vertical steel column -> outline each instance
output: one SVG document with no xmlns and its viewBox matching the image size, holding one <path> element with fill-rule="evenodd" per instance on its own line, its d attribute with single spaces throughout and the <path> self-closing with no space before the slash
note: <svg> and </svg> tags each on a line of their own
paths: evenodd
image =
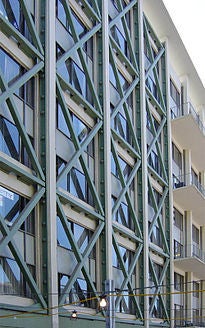
<svg viewBox="0 0 205 328">
<path fill-rule="evenodd" d="M 106 238 L 106 279 L 112 279 L 112 251 L 112 215 L 111 192 L 111 145 L 110 112 L 110 100 L 109 77 L 109 36 L 108 13 L 108 1 L 102 1 L 102 34 L 103 56 L 103 97 L 104 131 L 104 168 L 105 176 L 104 174 L 105 194 L 105 214 Z"/>
<path fill-rule="evenodd" d="M 172 180 L 172 150 L 171 122 L 171 118 L 170 101 L 169 97 L 170 93 L 170 82 L 169 59 L 169 46 L 168 39 L 166 39 L 165 41 L 164 39 L 165 55 L 165 60 L 166 90 L 165 90 L 167 97 L 166 96 L 167 116 L 167 121 L 168 147 L 168 151 L 169 173 L 169 212 L 170 224 L 169 222 L 170 228 L 170 250 L 173 250 L 173 231 L 172 227 L 173 217 L 173 203 Z M 168 310 L 170 314 L 170 327 L 174 328 L 174 298 L 173 294 L 174 290 L 174 256 L 172 251 L 170 251 L 170 298 L 169 305 L 170 309 L 168 309 Z"/>
<path fill-rule="evenodd" d="M 55 20 L 56 4 L 55 0 L 46 0 L 46 9 L 45 13 L 46 23 L 45 35 L 46 39 L 45 48 L 45 89 L 46 113 L 46 195 L 47 217 L 47 258 L 49 270 L 48 271 L 48 291 L 49 293 L 48 298 L 49 312 L 51 315 L 52 328 L 56 328 L 59 326 L 58 321 L 58 302 L 57 263 L 57 248 L 56 225 L 56 155 L 55 150 L 56 108 L 56 65 L 55 42 Z"/>
<path fill-rule="evenodd" d="M 110 100 L 109 77 L 109 32 L 108 9 L 108 1 L 102 1 L 102 27 L 103 65 L 103 98 L 104 130 L 104 172 L 105 204 L 105 222 L 106 258 L 106 271 L 105 292 L 107 295 L 108 303 L 106 317 L 106 328 L 114 328 L 115 317 L 114 312 L 114 299 L 111 293 L 114 283 L 112 279 L 113 272 L 112 267 L 112 215 L 111 192 L 111 140 L 110 117 Z"/>
<path fill-rule="evenodd" d="M 115 317 L 114 298 L 112 294 L 113 294 L 114 286 L 114 281 L 110 279 L 105 281 L 105 294 L 107 294 L 107 302 L 108 300 L 106 315 L 106 328 L 115 328 Z"/>
<path fill-rule="evenodd" d="M 140 76 L 140 99 L 141 121 L 141 141 L 142 163 L 142 186 L 143 208 L 143 226 L 144 248 L 144 253 L 143 251 L 144 259 L 144 286 L 148 286 L 149 282 L 148 278 L 149 270 L 149 264 L 148 259 L 149 261 L 148 228 L 148 181 L 147 158 L 147 151 L 146 128 L 146 105 L 145 82 L 145 75 L 144 52 L 144 42 L 143 19 L 143 0 L 138 0 L 138 13 L 139 35 L 139 54 Z M 149 301 L 148 297 L 144 296 L 144 327 L 149 327 Z"/>
</svg>

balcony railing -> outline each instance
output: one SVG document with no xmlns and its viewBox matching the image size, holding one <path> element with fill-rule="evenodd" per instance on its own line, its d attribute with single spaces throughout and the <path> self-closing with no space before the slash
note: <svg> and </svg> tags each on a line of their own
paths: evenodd
<svg viewBox="0 0 205 328">
<path fill-rule="evenodd" d="M 191 173 L 186 173 L 186 174 L 178 176 L 174 176 L 173 174 L 173 189 L 176 189 L 191 185 L 196 187 L 199 192 L 205 197 L 205 189 L 199 181 L 195 178 L 193 178 Z"/>
<path fill-rule="evenodd" d="M 173 119 L 184 116 L 191 114 L 193 117 L 199 128 L 205 136 L 205 127 L 202 121 L 201 120 L 199 115 L 195 110 L 193 106 L 190 102 L 188 102 L 183 104 L 179 107 L 180 106 L 175 106 L 171 108 L 171 118 Z"/>
<path fill-rule="evenodd" d="M 174 258 L 176 259 L 190 257 L 194 257 L 199 259 L 205 263 L 205 252 L 197 245 L 196 244 L 182 245 L 176 241 L 174 243 Z"/>
</svg>

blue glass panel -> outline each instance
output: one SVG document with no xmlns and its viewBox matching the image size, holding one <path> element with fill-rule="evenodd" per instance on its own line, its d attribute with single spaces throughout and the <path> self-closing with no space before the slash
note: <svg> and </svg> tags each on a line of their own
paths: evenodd
<svg viewBox="0 0 205 328">
<path fill-rule="evenodd" d="M 71 246 L 69 241 L 62 224 L 60 219 L 61 218 L 57 217 L 57 239 L 58 245 L 59 245 L 68 249 L 71 249 Z"/>
<path fill-rule="evenodd" d="M 10 84 L 16 80 L 21 74 L 21 68 L 19 64 L 17 63 L 8 55 L 1 49 L 0 50 L 0 67 L 4 76 L 4 78 L 6 81 L 6 82 Z"/>
<path fill-rule="evenodd" d="M 86 247 L 87 247 L 89 239 L 88 232 L 85 228 L 76 224 L 74 224 L 73 231 L 75 238 L 77 242 L 79 248 L 82 254 L 84 252 Z"/>
<path fill-rule="evenodd" d="M 60 105 L 61 104 L 58 104 L 57 111 L 57 125 L 58 129 L 62 132 L 68 137 L 70 138 L 70 132 L 66 123 L 63 113 L 62 109 Z"/>
<path fill-rule="evenodd" d="M 77 135 L 79 141 L 81 142 L 85 139 L 88 134 L 88 127 L 80 120 L 74 115 L 73 116 L 73 123 L 75 132 Z"/>
<path fill-rule="evenodd" d="M 7 120 L 0 116 L 0 150 L 13 158 L 17 160 L 20 160 L 20 148 L 19 141 L 20 143 L 18 131 L 15 125 L 14 125 Z"/>
</svg>

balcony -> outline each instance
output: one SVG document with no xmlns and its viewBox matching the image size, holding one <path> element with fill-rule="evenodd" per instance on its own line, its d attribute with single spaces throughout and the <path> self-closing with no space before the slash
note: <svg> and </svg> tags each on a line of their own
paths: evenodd
<svg viewBox="0 0 205 328">
<path fill-rule="evenodd" d="M 191 149 L 193 162 L 200 171 L 205 170 L 205 152 L 199 149 L 205 149 L 205 127 L 200 119 L 199 115 L 196 112 L 190 102 L 182 105 L 182 108 L 175 107 L 171 108 L 171 114 L 172 120 L 171 124 L 172 130 L 172 134 L 174 138 L 180 145 L 184 149 Z"/>
<path fill-rule="evenodd" d="M 182 245 L 176 241 L 174 243 L 174 259 L 175 257 L 174 263 L 175 267 L 176 267 L 186 272 L 193 272 L 200 279 L 205 279 L 205 252 L 201 249 L 200 249 L 198 245 L 194 244 L 186 245 Z"/>
<path fill-rule="evenodd" d="M 195 219 L 199 225 L 204 225 L 205 200 L 205 190 L 198 180 L 192 178 L 191 172 L 178 177 L 173 176 L 173 200 L 182 208 L 187 211 L 192 211 L 193 214 Z"/>
</svg>

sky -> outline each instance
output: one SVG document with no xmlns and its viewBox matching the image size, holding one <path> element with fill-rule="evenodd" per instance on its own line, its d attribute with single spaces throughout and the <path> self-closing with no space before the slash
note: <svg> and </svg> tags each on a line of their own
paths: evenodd
<svg viewBox="0 0 205 328">
<path fill-rule="evenodd" d="M 205 17 L 204 19 L 205 11 L 205 0 L 163 0 L 166 7 L 176 27 L 187 50 L 202 81 L 205 87 L 205 36 L 204 38 L 205 30 Z"/>
</svg>

